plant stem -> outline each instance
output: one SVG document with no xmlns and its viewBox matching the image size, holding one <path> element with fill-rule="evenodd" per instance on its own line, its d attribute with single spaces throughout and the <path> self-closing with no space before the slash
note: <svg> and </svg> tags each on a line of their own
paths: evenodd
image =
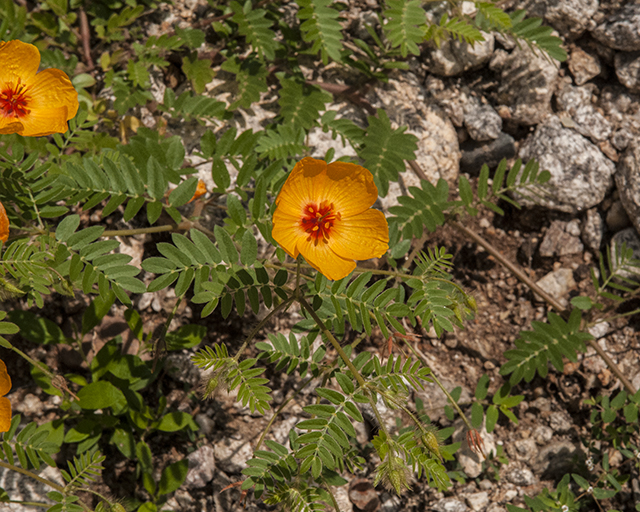
<svg viewBox="0 0 640 512">
<path fill-rule="evenodd" d="M 117 230 L 107 230 L 103 232 L 102 237 L 131 236 L 142 234 L 158 233 L 163 232 L 183 230 L 189 229 L 181 223 L 180 225 L 164 225 L 141 228 Z"/>
<path fill-rule="evenodd" d="M 43 478 L 36 474 L 30 471 L 20 467 L 5 462 L 0 460 L 0 467 L 19 473 L 34 479 L 43 484 L 47 486 L 52 488 L 61 493 L 65 493 L 65 488 L 59 485 L 54 482 L 47 479 Z"/>
<path fill-rule="evenodd" d="M 567 314 L 568 312 L 562 304 L 543 290 L 532 280 L 527 276 L 525 272 L 516 265 L 510 261 L 489 243 L 476 233 L 456 221 L 450 221 L 451 225 L 463 233 L 471 238 L 480 245 L 534 292 L 544 299 L 548 304 L 561 314 Z M 596 340 L 588 338 L 587 342 L 598 354 L 605 362 L 609 368 L 616 376 L 631 395 L 635 394 L 637 391 L 629 380 L 620 369 L 598 344 Z"/>
</svg>

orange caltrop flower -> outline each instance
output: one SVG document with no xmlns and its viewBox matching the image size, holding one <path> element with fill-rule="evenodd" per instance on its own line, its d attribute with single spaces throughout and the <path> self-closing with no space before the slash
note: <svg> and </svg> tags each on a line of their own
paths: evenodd
<svg viewBox="0 0 640 512">
<path fill-rule="evenodd" d="M 11 389 L 11 380 L 7 372 L 7 368 L 4 362 L 0 359 L 0 432 L 6 432 L 10 429 L 12 415 L 11 404 L 10 400 L 4 397 Z"/>
<path fill-rule="evenodd" d="M 0 241 L 5 242 L 8 240 L 9 232 L 9 220 L 4 207 L 0 201 Z"/>
<path fill-rule="evenodd" d="M 203 180 L 199 179 L 198 181 L 197 188 L 195 192 L 193 197 L 189 200 L 189 204 L 190 203 L 194 201 L 202 196 L 207 193 L 207 190 L 205 182 Z"/>
<path fill-rule="evenodd" d="M 356 266 L 355 260 L 363 260 L 382 256 L 388 249 L 388 225 L 383 213 L 370 208 L 379 196 L 371 172 L 360 166 L 351 163 L 335 162 L 328 164 L 324 161 L 307 157 L 297 163 L 282 188 L 276 200 L 277 207 L 273 217 L 273 227 L 272 236 L 289 255 L 296 259 L 301 253 L 308 263 L 331 280 L 338 280 L 347 276 Z"/>
<path fill-rule="evenodd" d="M 68 131 L 67 121 L 75 116 L 79 106 L 77 93 L 67 75 L 60 70 L 52 68 L 37 73 L 40 62 L 39 50 L 33 45 L 14 40 L 7 42 L 0 42 L 0 134 L 17 133 L 24 136 L 42 136 Z"/>
</svg>

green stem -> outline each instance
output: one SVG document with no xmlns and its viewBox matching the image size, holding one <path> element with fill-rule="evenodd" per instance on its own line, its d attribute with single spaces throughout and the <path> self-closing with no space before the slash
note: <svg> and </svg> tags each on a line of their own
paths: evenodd
<svg viewBox="0 0 640 512">
<path fill-rule="evenodd" d="M 102 237 L 131 236 L 142 234 L 157 233 L 163 232 L 183 230 L 188 229 L 184 227 L 182 222 L 180 225 L 173 225 L 175 224 L 167 225 L 155 226 L 143 228 L 130 229 L 116 230 L 107 230 L 103 232 Z"/>
<path fill-rule="evenodd" d="M 254 327 L 245 340 L 243 344 L 236 353 L 233 359 L 237 362 L 244 351 L 248 345 L 251 341 L 257 334 L 266 324 L 277 312 L 291 304 L 295 300 L 293 296 L 277 306 L 261 321 L 260 321 L 256 327 Z"/>
<path fill-rule="evenodd" d="M 408 340 L 404 340 L 408 347 L 416 357 L 420 360 L 423 365 L 431 370 L 429 377 L 432 378 L 445 395 L 451 404 L 457 411 L 460 416 L 469 430 L 474 430 L 472 426 L 461 409 L 457 403 L 446 389 L 430 367 L 426 360 L 426 358 L 418 348 L 411 345 Z"/>
<path fill-rule="evenodd" d="M 36 474 L 30 471 L 6 462 L 0 460 L 0 467 L 19 473 L 34 479 L 43 484 L 61 493 L 65 493 L 65 488 L 59 485 L 54 482 L 47 479 L 43 478 Z"/>
</svg>

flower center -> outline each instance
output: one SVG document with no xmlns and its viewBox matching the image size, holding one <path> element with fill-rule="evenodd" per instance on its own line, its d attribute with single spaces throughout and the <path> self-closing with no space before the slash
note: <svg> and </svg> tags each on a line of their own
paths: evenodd
<svg viewBox="0 0 640 512">
<path fill-rule="evenodd" d="M 30 111 L 27 107 L 30 98 L 27 94 L 27 89 L 19 81 L 15 86 L 12 84 L 8 84 L 4 89 L 0 91 L 0 113 L 5 117 L 21 118 L 29 114 Z"/>
<path fill-rule="evenodd" d="M 313 203 L 307 204 L 300 222 L 301 227 L 309 234 L 308 241 L 312 241 L 317 242 L 321 240 L 328 240 L 335 222 L 341 220 L 341 214 L 334 211 L 334 204 L 324 200 L 320 205 Z"/>
</svg>

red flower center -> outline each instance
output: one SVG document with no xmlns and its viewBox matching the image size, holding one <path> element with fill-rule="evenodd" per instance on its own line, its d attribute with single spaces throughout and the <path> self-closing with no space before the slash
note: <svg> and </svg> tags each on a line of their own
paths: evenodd
<svg viewBox="0 0 640 512">
<path fill-rule="evenodd" d="M 5 117 L 21 118 L 29 114 L 30 110 L 26 107 L 30 101 L 25 88 L 19 81 L 17 85 L 8 84 L 8 86 L 0 92 L 0 113 Z"/>
<path fill-rule="evenodd" d="M 310 202 L 305 208 L 300 224 L 303 229 L 309 234 L 308 240 L 316 242 L 320 240 L 328 240 L 335 221 L 341 219 L 341 214 L 334 211 L 334 204 L 324 201 L 319 205 Z"/>
</svg>

